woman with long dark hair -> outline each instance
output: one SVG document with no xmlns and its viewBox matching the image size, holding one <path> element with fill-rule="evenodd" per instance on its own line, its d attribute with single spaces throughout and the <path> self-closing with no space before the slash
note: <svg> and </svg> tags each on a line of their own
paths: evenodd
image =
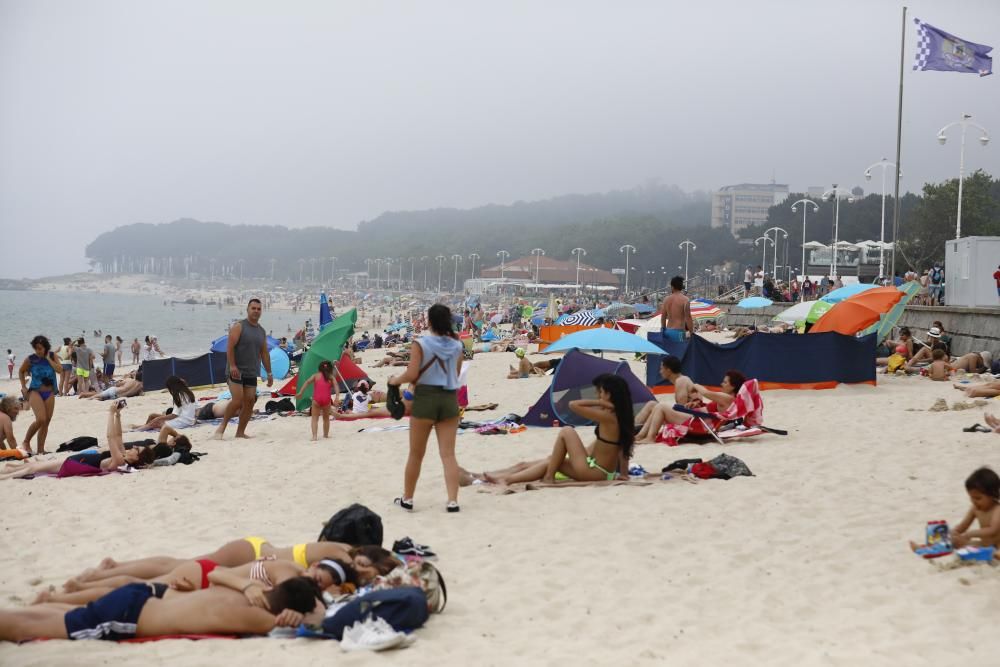
<svg viewBox="0 0 1000 667">
<path fill-rule="evenodd" d="M 453 331 L 451 311 L 446 305 L 436 304 L 429 308 L 427 315 L 430 332 L 416 339 L 411 347 L 409 364 L 403 373 L 390 378 L 388 383 L 396 388 L 407 383 L 415 383 L 409 431 L 409 454 L 405 468 L 403 495 L 394 501 L 406 510 L 413 510 L 413 498 L 431 430 L 435 430 L 444 471 L 448 500 L 446 507 L 448 512 L 458 512 L 459 469 L 455 453 L 455 444 L 460 415 L 456 392 L 460 386 L 459 375 L 463 358 L 464 347 Z"/>
<path fill-rule="evenodd" d="M 593 384 L 597 391 L 597 398 L 570 401 L 569 407 L 574 413 L 596 423 L 593 442 L 587 447 L 573 427 L 563 427 L 559 433 L 549 458 L 526 465 L 515 466 L 498 474 L 484 476 L 487 481 L 509 484 L 534 481 L 555 482 L 557 473 L 575 481 L 593 481 L 612 480 L 619 476 L 627 476 L 634 443 L 634 417 L 631 393 L 625 380 L 615 374 L 602 374 L 594 378 Z"/>
<path fill-rule="evenodd" d="M 49 341 L 45 336 L 37 335 L 30 341 L 34 352 L 24 360 L 19 370 L 19 377 L 22 393 L 34 413 L 35 419 L 26 432 L 22 447 L 27 453 L 31 453 L 31 438 L 37 434 L 37 454 L 45 454 L 45 443 L 49 426 L 53 417 L 59 376 L 62 372 L 62 367 L 52 349 Z M 27 378 L 30 374 L 30 386 Z"/>
<path fill-rule="evenodd" d="M 194 394 L 183 379 L 177 376 L 169 376 L 165 382 L 166 388 L 172 397 L 173 407 L 170 414 L 153 413 L 148 416 L 145 424 L 132 426 L 136 430 L 158 430 L 168 422 L 175 428 L 182 428 L 192 426 L 196 423 L 196 404 Z"/>
</svg>

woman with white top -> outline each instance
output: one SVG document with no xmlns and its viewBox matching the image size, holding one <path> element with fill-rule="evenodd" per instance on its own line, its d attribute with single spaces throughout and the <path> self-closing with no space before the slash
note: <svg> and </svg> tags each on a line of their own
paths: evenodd
<svg viewBox="0 0 1000 667">
<path fill-rule="evenodd" d="M 173 428 L 183 428 L 193 426 L 196 422 L 197 405 L 194 394 L 181 377 L 171 376 L 165 380 L 165 385 L 173 400 L 173 407 L 170 414 L 164 414 L 154 413 L 149 415 L 145 424 L 132 426 L 134 430 L 159 430 L 168 422 Z"/>
<path fill-rule="evenodd" d="M 389 384 L 397 387 L 407 383 L 415 383 L 410 423 L 409 454 L 405 469 L 403 495 L 394 501 L 409 512 L 413 510 L 413 498 L 431 430 L 435 430 L 444 471 L 448 499 L 447 512 L 458 512 L 459 468 L 455 454 L 455 446 L 460 413 L 457 397 L 464 347 L 453 331 L 451 310 L 445 305 L 436 304 L 429 308 L 427 315 L 430 332 L 416 339 L 411 347 L 409 364 L 404 372 L 389 379 Z"/>
</svg>

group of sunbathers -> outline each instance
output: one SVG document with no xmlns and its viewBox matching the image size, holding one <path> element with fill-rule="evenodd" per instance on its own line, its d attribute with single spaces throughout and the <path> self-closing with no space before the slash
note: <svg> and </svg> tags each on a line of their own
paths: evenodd
<svg viewBox="0 0 1000 667">
<path fill-rule="evenodd" d="M 229 542 L 210 553 L 188 559 L 159 556 L 120 562 L 110 558 L 68 580 L 61 591 L 42 591 L 28 609 L 0 611 L 0 639 L 18 641 L 32 638 L 107 639 L 193 634 L 266 634 L 276 627 L 316 624 L 355 597 L 380 589 L 413 586 L 428 591 L 417 572 L 420 561 L 406 560 L 376 545 L 356 546 L 333 542 L 313 542 L 278 548 L 262 537 L 247 537 Z"/>
</svg>

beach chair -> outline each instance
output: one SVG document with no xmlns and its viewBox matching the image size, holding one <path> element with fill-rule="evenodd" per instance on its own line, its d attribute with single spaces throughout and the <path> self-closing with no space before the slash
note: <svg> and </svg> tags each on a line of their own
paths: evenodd
<svg viewBox="0 0 1000 667">
<path fill-rule="evenodd" d="M 766 432 L 781 435 L 787 435 L 787 431 L 763 426 L 763 404 L 758 381 L 754 379 L 749 379 L 744 382 L 730 406 L 726 410 L 718 411 L 714 403 L 709 401 L 704 410 L 694 410 L 678 404 L 673 409 L 692 416 L 685 424 L 664 424 L 657 436 L 657 441 L 673 446 L 677 445 L 684 437 L 710 437 L 720 444 L 725 444 L 726 440 L 760 435 Z"/>
</svg>

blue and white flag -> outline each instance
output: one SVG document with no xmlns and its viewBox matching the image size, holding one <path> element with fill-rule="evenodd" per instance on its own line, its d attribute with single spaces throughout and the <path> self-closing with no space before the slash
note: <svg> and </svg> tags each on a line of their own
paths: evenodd
<svg viewBox="0 0 1000 667">
<path fill-rule="evenodd" d="M 924 70 L 951 71 L 965 73 L 975 73 L 982 77 L 992 74 L 992 58 L 988 55 L 994 47 L 969 42 L 914 18 L 918 31 L 916 56 L 913 70 Z"/>
</svg>

